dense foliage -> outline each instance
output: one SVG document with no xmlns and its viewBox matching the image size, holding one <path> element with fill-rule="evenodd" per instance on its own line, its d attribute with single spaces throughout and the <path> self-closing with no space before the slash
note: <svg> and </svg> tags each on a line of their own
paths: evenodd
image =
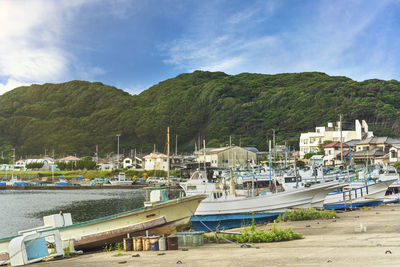
<svg viewBox="0 0 400 267">
<path fill-rule="evenodd" d="M 44 163 L 40 162 L 33 162 L 26 164 L 26 168 L 29 169 L 41 169 L 44 165 Z"/>
<path fill-rule="evenodd" d="M 166 127 L 171 126 L 171 144 L 177 134 L 179 150 L 193 150 L 195 141 L 205 138 L 209 146 L 218 146 L 227 144 L 231 134 L 233 143 L 244 146 L 255 146 L 262 150 L 267 150 L 268 139 L 272 139 L 272 129 L 276 130 L 278 144 L 286 141 L 293 146 L 297 146 L 300 132 L 314 131 L 314 127 L 337 121 L 340 113 L 344 114 L 344 129 L 354 126 L 354 119 L 365 119 L 376 135 L 398 136 L 400 132 L 400 83 L 396 81 L 369 80 L 361 82 L 357 82 L 345 77 L 334 77 L 319 72 L 268 75 L 244 73 L 232 76 L 221 72 L 196 71 L 189 74 L 183 74 L 155 85 L 138 95 L 131 95 L 119 89 L 96 82 L 75 81 L 59 84 L 48 84 L 17 88 L 0 96 L 0 149 L 10 156 L 12 148 L 16 148 L 17 155 L 39 155 L 54 150 L 56 155 L 75 154 L 93 156 L 97 144 L 100 156 L 117 152 L 117 134 L 121 134 L 120 141 L 120 152 L 128 153 L 132 149 L 145 152 L 151 151 L 155 143 L 158 151 L 165 152 Z"/>
</svg>

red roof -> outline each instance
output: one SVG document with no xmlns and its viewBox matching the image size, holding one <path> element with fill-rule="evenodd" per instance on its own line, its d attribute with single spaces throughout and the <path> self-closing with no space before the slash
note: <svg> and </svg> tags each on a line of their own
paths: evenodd
<svg viewBox="0 0 400 267">
<path fill-rule="evenodd" d="M 330 143 L 324 146 L 324 148 L 340 148 L 341 146 L 341 142 L 337 141 Z M 342 146 L 347 148 L 350 146 L 345 143 L 343 143 Z"/>
<path fill-rule="evenodd" d="M 349 154 L 349 150 L 345 150 L 347 151 L 343 151 L 343 156 L 348 156 Z M 341 153 L 338 153 L 337 156 L 337 158 L 340 158 L 341 157 Z"/>
</svg>

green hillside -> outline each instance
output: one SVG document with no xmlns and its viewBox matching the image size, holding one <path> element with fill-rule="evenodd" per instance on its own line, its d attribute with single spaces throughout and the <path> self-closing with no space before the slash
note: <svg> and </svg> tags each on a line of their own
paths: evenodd
<svg viewBox="0 0 400 267">
<path fill-rule="evenodd" d="M 272 138 L 272 129 L 276 129 L 278 143 L 286 141 L 293 145 L 297 145 L 300 132 L 312 131 L 315 126 L 337 121 L 340 113 L 344 114 L 345 126 L 354 126 L 354 119 L 365 119 L 376 135 L 385 135 L 396 136 L 400 135 L 400 83 L 396 81 L 369 80 L 361 82 L 357 82 L 345 77 L 333 77 L 319 72 L 269 75 L 244 73 L 232 76 L 221 72 L 210 72 L 197 71 L 189 74 L 183 74 L 155 85 L 138 95 L 131 95 L 119 89 L 99 83 L 76 81 L 59 84 L 48 84 L 17 88 L 0 96 L 0 150 L 10 153 L 10 149 L 15 147 L 19 156 L 44 154 L 45 148 L 50 155 L 54 149 L 56 155 L 70 154 L 93 155 L 97 144 L 100 154 L 116 153 L 117 139 L 116 134 L 121 133 L 120 150 L 127 152 L 134 148 L 144 152 L 152 150 L 154 143 L 159 151 L 164 151 L 167 125 L 171 127 L 171 144 L 175 143 L 175 135 L 178 135 L 179 150 L 193 149 L 196 140 L 205 138 L 209 146 L 219 146 L 227 143 L 231 134 L 234 143 L 246 146 L 255 146 L 262 150 L 266 149 L 268 139 Z"/>
</svg>

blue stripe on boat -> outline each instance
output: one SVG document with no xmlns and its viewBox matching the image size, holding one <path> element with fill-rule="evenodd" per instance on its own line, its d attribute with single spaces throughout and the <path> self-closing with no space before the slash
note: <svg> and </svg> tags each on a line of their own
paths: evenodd
<svg viewBox="0 0 400 267">
<path fill-rule="evenodd" d="M 347 208 L 366 207 L 370 207 L 377 206 L 384 203 L 383 201 L 368 201 L 370 202 L 356 203 L 349 203 L 343 204 L 345 203 L 337 204 L 324 204 L 324 209 L 333 209 L 338 210 Z"/>
<path fill-rule="evenodd" d="M 211 231 L 200 222 L 202 222 L 208 226 L 211 230 L 215 231 L 217 228 L 221 230 L 226 229 L 236 228 L 252 224 L 253 213 L 241 213 L 239 214 L 231 214 L 215 215 L 211 215 L 193 216 L 191 220 L 192 228 L 196 231 L 201 231 L 208 232 Z M 273 213 L 254 213 L 254 220 L 255 224 L 261 224 L 271 222 L 278 217 L 281 212 L 277 212 Z"/>
</svg>

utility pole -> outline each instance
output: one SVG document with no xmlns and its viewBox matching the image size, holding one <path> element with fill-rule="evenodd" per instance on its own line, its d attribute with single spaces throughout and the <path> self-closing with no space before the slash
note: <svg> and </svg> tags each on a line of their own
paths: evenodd
<svg viewBox="0 0 400 267">
<path fill-rule="evenodd" d="M 47 149 L 45 148 L 44 158 L 45 157 L 47 157 Z"/>
<path fill-rule="evenodd" d="M 344 165 L 343 158 L 343 147 L 342 132 L 342 114 L 340 114 L 340 126 L 339 124 L 340 128 L 340 141 L 341 157 L 341 161 L 343 168 L 345 164 Z"/>
<path fill-rule="evenodd" d="M 98 160 L 98 145 L 96 145 L 96 158 L 95 159 L 97 164 Z"/>
<path fill-rule="evenodd" d="M 287 165 L 287 143 L 285 140 L 285 157 L 284 166 L 286 169 Z"/>
<path fill-rule="evenodd" d="M 276 152 L 276 146 L 275 133 L 275 129 L 271 129 L 273 130 L 273 143 L 274 157 L 274 161 L 276 162 L 277 153 Z"/>
<path fill-rule="evenodd" d="M 232 145 L 232 139 L 230 135 L 229 140 L 229 147 L 233 146 Z"/>
<path fill-rule="evenodd" d="M 177 141 L 178 139 L 178 135 L 176 135 L 175 146 L 175 155 L 177 155 L 177 145 L 178 141 Z"/>
<path fill-rule="evenodd" d="M 117 168 L 119 168 L 119 161 L 120 157 L 119 152 L 119 139 L 121 135 L 122 134 L 118 134 L 116 135 L 117 137 Z"/>
</svg>

